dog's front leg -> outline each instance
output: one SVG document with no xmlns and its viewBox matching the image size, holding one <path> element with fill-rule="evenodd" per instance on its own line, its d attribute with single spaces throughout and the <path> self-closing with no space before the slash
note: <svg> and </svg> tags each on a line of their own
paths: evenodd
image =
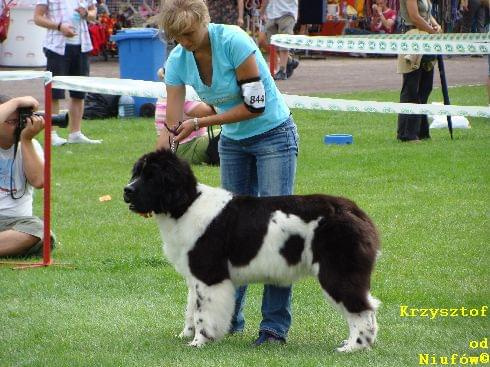
<svg viewBox="0 0 490 367">
<path fill-rule="evenodd" d="M 191 282 L 187 280 L 188 291 L 187 302 L 185 314 L 185 324 L 183 329 L 179 336 L 181 339 L 188 338 L 193 338 L 195 333 L 194 317 L 196 302 L 196 294 L 195 289 Z"/>
<path fill-rule="evenodd" d="M 200 347 L 209 342 L 221 339 L 229 330 L 235 302 L 235 288 L 230 280 L 226 279 L 219 283 L 209 286 L 202 282 L 196 280 L 195 285 L 195 292 L 196 296 L 194 317 L 195 333 L 193 341 L 188 345 Z"/>
</svg>

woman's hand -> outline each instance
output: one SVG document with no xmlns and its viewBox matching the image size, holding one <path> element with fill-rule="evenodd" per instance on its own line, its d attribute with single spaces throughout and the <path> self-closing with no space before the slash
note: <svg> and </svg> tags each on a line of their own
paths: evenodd
<svg viewBox="0 0 490 367">
<path fill-rule="evenodd" d="M 177 134 L 174 138 L 175 142 L 180 142 L 191 134 L 194 129 L 195 131 L 194 119 L 188 119 L 183 122 L 180 125 L 177 129 Z"/>
<path fill-rule="evenodd" d="M 435 33 L 442 33 L 442 29 L 440 25 L 436 23 L 431 25 L 433 26 L 432 27 Z"/>
</svg>

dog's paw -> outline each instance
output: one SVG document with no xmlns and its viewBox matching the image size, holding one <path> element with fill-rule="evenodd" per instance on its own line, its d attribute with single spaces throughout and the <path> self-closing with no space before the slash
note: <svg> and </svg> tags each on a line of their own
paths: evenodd
<svg viewBox="0 0 490 367">
<path fill-rule="evenodd" d="M 181 333 L 179 334 L 179 338 L 182 339 L 186 339 L 193 338 L 194 336 L 195 331 L 193 327 L 185 327 Z"/>
<path fill-rule="evenodd" d="M 200 348 L 204 346 L 205 345 L 207 340 L 203 338 L 199 338 L 197 337 L 192 340 L 192 341 L 188 343 L 189 346 L 194 347 Z"/>
<path fill-rule="evenodd" d="M 370 349 L 370 346 L 366 344 L 359 343 L 360 339 L 358 338 L 357 342 L 352 343 L 348 340 L 344 340 L 341 344 L 336 350 L 337 352 L 346 353 L 354 352 L 359 350 L 366 349 Z"/>
</svg>

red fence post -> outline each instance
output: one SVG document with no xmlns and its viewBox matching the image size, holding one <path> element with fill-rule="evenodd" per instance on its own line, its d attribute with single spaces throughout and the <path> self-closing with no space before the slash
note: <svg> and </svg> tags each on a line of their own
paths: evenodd
<svg viewBox="0 0 490 367">
<path fill-rule="evenodd" d="M 44 229 L 43 252 L 43 265 L 47 266 L 51 264 L 51 233 L 50 229 L 51 221 L 50 199 L 51 193 L 51 133 L 52 123 L 51 119 L 52 113 L 52 80 L 45 84 L 45 124 L 44 133 L 45 137 L 44 152 Z"/>
</svg>

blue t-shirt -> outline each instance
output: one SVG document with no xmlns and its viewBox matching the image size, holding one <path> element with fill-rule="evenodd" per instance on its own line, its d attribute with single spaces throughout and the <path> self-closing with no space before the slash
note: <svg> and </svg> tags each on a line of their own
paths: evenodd
<svg viewBox="0 0 490 367">
<path fill-rule="evenodd" d="M 266 98 L 265 112 L 254 118 L 234 123 L 224 124 L 222 128 L 222 134 L 230 139 L 239 140 L 258 135 L 276 127 L 285 121 L 289 116 L 290 112 L 271 76 L 266 62 L 254 41 L 241 29 L 236 26 L 209 23 L 208 30 L 212 53 L 212 80 L 210 88 L 202 82 L 193 53 L 179 45 L 174 48 L 167 59 L 165 70 L 165 83 L 172 86 L 183 85 L 189 85 L 194 88 L 202 101 L 214 106 L 220 111 L 226 111 L 242 103 L 241 90 L 237 83 L 236 70 L 250 55 L 254 54 L 258 65 L 260 77 L 264 85 Z"/>
</svg>

